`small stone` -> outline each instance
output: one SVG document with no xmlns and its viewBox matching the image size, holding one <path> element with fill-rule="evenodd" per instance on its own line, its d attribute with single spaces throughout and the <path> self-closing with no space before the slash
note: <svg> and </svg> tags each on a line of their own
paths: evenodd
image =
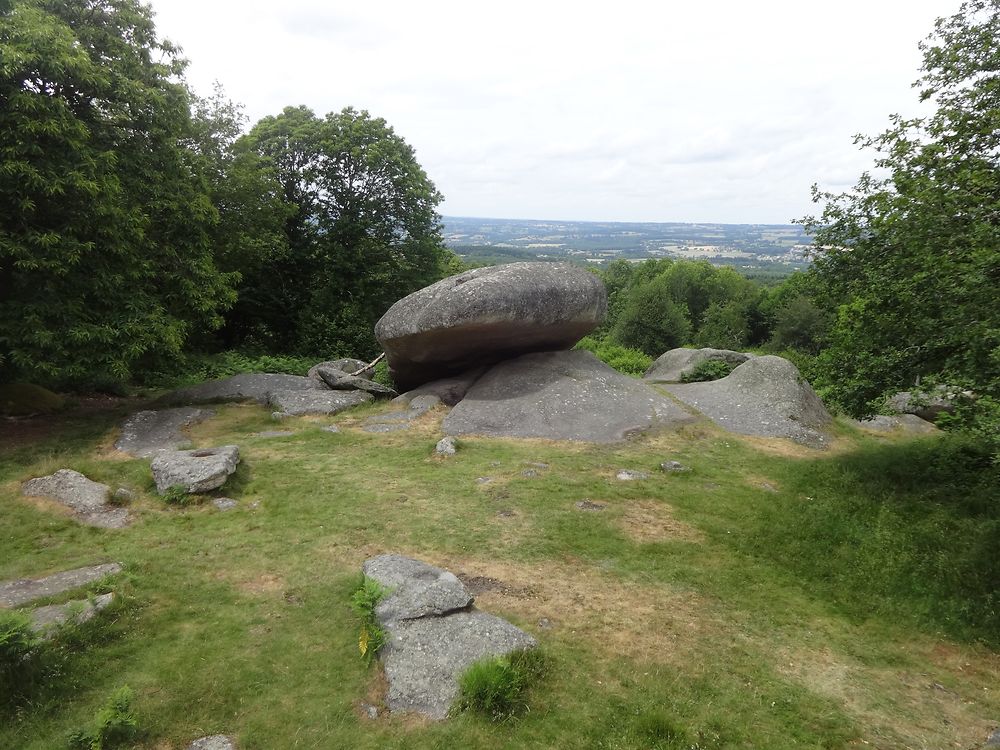
<svg viewBox="0 0 1000 750">
<path fill-rule="evenodd" d="M 522 476 L 526 478 L 533 478 L 539 476 L 539 472 L 533 469 L 526 469 L 521 472 Z"/>
<path fill-rule="evenodd" d="M 606 503 L 594 502 L 586 499 L 575 503 L 575 507 L 583 511 L 594 512 L 603 511 L 606 507 Z"/>
<path fill-rule="evenodd" d="M 455 455 L 457 450 L 456 441 L 454 437 L 444 437 L 436 444 L 435 451 L 436 453 L 442 455 Z"/>
<path fill-rule="evenodd" d="M 271 418 L 276 421 L 282 421 L 286 419 L 289 415 L 281 411 L 272 411 L 271 414 Z"/>
<path fill-rule="evenodd" d="M 775 486 L 768 482 L 764 481 L 759 483 L 759 487 L 767 492 L 776 493 L 779 491 Z"/>
<path fill-rule="evenodd" d="M 549 618 L 545 618 L 543 617 L 538 620 L 537 624 L 539 628 L 547 630 L 552 629 L 553 624 Z"/>
<path fill-rule="evenodd" d="M 668 473 L 679 473 L 691 471 L 691 469 L 677 461 L 671 460 L 662 462 L 660 465 L 661 470 Z"/>
<path fill-rule="evenodd" d="M 476 484 L 483 485 L 488 484 L 493 481 L 492 477 L 483 476 L 476 478 Z"/>
<path fill-rule="evenodd" d="M 128 489 L 123 487 L 118 487 L 113 494 L 113 504 L 122 505 L 129 503 L 135 500 L 135 493 Z"/>
<path fill-rule="evenodd" d="M 189 494 L 207 492 L 221 487 L 235 471 L 240 460 L 239 449 L 234 444 L 219 447 L 186 451 L 161 452 L 150 464 L 158 492 L 165 493 L 169 488 L 179 485 Z"/>
<path fill-rule="evenodd" d="M 505 509 L 503 510 L 497 511 L 496 516 L 503 518 L 511 518 L 516 516 L 516 514 L 513 510 Z"/>
<path fill-rule="evenodd" d="M 330 424 L 332 425 L 327 425 L 321 428 L 323 432 L 332 433 L 340 433 L 340 428 L 336 425 Z"/>
<path fill-rule="evenodd" d="M 534 467 L 540 469 L 545 469 L 549 468 L 549 464 L 542 462 L 530 461 L 525 463 L 529 466 Z"/>
<path fill-rule="evenodd" d="M 223 735 L 214 735 L 200 738 L 193 741 L 187 748 L 187 750 L 238 750 L 233 738 Z"/>
<path fill-rule="evenodd" d="M 219 497 L 212 500 L 213 506 L 220 511 L 227 511 L 237 507 L 238 503 L 235 499 L 224 497 Z"/>
<path fill-rule="evenodd" d="M 379 711 L 378 707 L 370 703 L 362 702 L 361 707 L 365 715 L 369 720 L 373 720 L 377 719 L 379 715 Z"/>
<path fill-rule="evenodd" d="M 389 433 L 399 431 L 408 430 L 411 426 L 407 423 L 372 423 L 370 424 L 366 424 L 363 428 L 365 432 L 372 433 Z"/>
<path fill-rule="evenodd" d="M 502 465 L 500 461 L 491 461 L 489 465 L 493 468 L 498 468 Z"/>
<path fill-rule="evenodd" d="M 984 746 L 984 750 L 995 748 L 1000 748 L 1000 728 L 996 728 L 988 737 Z"/>
<path fill-rule="evenodd" d="M 616 475 L 616 478 L 621 481 L 627 481 L 644 480 L 649 478 L 649 474 L 645 472 L 636 470 L 619 470 Z"/>
</svg>

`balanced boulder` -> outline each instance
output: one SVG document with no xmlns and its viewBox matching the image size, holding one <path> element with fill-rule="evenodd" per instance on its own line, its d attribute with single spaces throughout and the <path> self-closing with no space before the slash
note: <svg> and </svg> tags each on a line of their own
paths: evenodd
<svg viewBox="0 0 1000 750">
<path fill-rule="evenodd" d="M 728 350 L 708 348 L 697 349 L 683 348 L 675 348 L 663 354 L 653 362 L 644 375 L 644 380 L 662 383 L 681 382 L 685 376 L 693 372 L 700 363 L 712 360 L 724 362 L 736 367 L 755 355 Z"/>
<path fill-rule="evenodd" d="M 526 354 L 496 365 L 475 382 L 465 397 L 443 420 L 442 429 L 446 435 L 475 434 L 494 437 L 541 438 L 605 443 L 621 441 L 631 434 L 657 426 L 679 425 L 694 419 L 683 408 L 641 381 L 622 375 L 586 351 L 575 350 Z"/>
<path fill-rule="evenodd" d="M 222 447 L 195 450 L 162 452 L 153 459 L 151 468 L 158 492 L 162 494 L 172 487 L 178 486 L 183 487 L 186 493 L 201 493 L 210 491 L 222 486 L 235 471 L 240 460 L 238 447 L 234 445 L 227 445 Z"/>
<path fill-rule="evenodd" d="M 713 381 L 664 386 L 674 396 L 703 413 L 720 426 L 734 433 L 755 436 L 787 438 L 804 445 L 817 448 L 824 447 L 829 439 L 824 431 L 833 420 L 819 398 L 791 362 L 780 357 L 770 355 L 751 358 L 737 367 L 726 377 Z"/>
<path fill-rule="evenodd" d="M 528 352 L 567 349 L 600 324 L 607 310 L 606 291 L 599 278 L 583 269 L 564 263 L 524 263 L 474 269 L 445 279 L 397 301 L 376 324 L 375 335 L 384 349 L 393 379 L 401 390 Z"/>
</svg>

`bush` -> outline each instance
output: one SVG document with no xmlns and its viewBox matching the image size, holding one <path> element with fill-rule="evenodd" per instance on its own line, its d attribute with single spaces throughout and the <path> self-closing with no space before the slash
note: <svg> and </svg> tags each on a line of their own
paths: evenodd
<svg viewBox="0 0 1000 750">
<path fill-rule="evenodd" d="M 624 374 L 637 377 L 641 377 L 652 363 L 652 358 L 640 350 L 619 345 L 606 340 L 597 339 L 589 336 L 581 340 L 574 348 L 589 351 L 614 369 Z"/>
<path fill-rule="evenodd" d="M 192 497 L 187 491 L 184 485 L 178 484 L 170 487 L 162 494 L 163 501 L 169 505 L 178 505 L 183 506 L 192 503 Z"/>
<path fill-rule="evenodd" d="M 472 664 L 460 678 L 460 693 L 457 705 L 458 710 L 469 710 L 480 714 L 496 722 L 508 720 L 527 710 L 525 695 L 527 688 L 543 676 L 545 669 L 544 657 L 536 648 L 514 652 L 506 656 L 488 658 Z"/>
<path fill-rule="evenodd" d="M 351 605 L 354 612 L 361 620 L 358 643 L 360 654 L 367 664 L 371 664 L 386 641 L 386 633 L 378 621 L 375 611 L 378 604 L 389 592 L 386 588 L 373 579 L 364 577 L 351 598 Z"/>
<path fill-rule="evenodd" d="M 40 641 L 32 629 L 28 615 L 17 611 L 0 611 L 0 705 L 6 704 L 16 697 L 32 683 L 38 664 L 38 649 Z"/>
<path fill-rule="evenodd" d="M 126 685 L 113 692 L 106 702 L 95 716 L 91 728 L 74 731 L 69 738 L 69 747 L 73 750 L 109 750 L 134 738 L 138 731 L 138 722 L 131 708 L 134 692 Z"/>
<path fill-rule="evenodd" d="M 728 376 L 736 366 L 726 361 L 715 359 L 708 359 L 699 363 L 689 372 L 683 374 L 681 378 L 682 382 L 688 383 L 692 382 L 711 381 L 719 379 Z"/>
</svg>

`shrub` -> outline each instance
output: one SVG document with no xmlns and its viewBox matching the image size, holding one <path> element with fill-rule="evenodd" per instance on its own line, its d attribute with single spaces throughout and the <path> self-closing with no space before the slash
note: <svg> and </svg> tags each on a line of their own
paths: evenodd
<svg viewBox="0 0 1000 750">
<path fill-rule="evenodd" d="M 691 382 L 712 381 L 728 376 L 736 366 L 726 361 L 715 359 L 708 359 L 699 363 L 689 372 L 682 374 L 681 381 L 687 383 Z"/>
<path fill-rule="evenodd" d="M 138 722 L 131 708 L 134 692 L 126 685 L 113 692 L 95 716 L 90 728 L 77 730 L 69 736 L 69 747 L 73 750 L 109 750 L 134 738 L 138 731 Z"/>
<path fill-rule="evenodd" d="M 351 605 L 354 612 L 361 620 L 358 643 L 361 656 L 369 666 L 374 660 L 378 652 L 385 643 L 386 639 L 386 633 L 378 621 L 375 610 L 379 602 L 389 593 L 387 589 L 373 579 L 364 577 L 351 598 Z"/>
<path fill-rule="evenodd" d="M 184 485 L 178 484 L 170 487 L 162 494 L 163 501 L 170 505 L 178 505 L 183 506 L 192 503 L 192 497 L 187 491 Z"/>
<path fill-rule="evenodd" d="M 544 657 L 536 648 L 514 652 L 506 656 L 493 657 L 482 660 L 471 665 L 460 678 L 460 693 L 457 705 L 458 710 L 470 710 L 497 722 L 508 720 L 528 709 L 525 699 L 526 689 L 543 676 L 545 669 Z"/>
<path fill-rule="evenodd" d="M 38 665 L 38 649 L 40 641 L 32 629 L 28 615 L 17 611 L 0 611 L 0 704 L 5 704 L 13 699 L 31 684 Z"/>
</svg>

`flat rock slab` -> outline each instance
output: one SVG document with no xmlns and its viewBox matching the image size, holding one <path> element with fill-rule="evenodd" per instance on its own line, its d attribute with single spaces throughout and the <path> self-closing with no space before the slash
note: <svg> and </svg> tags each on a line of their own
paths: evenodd
<svg viewBox="0 0 1000 750">
<path fill-rule="evenodd" d="M 257 373 L 236 375 L 231 377 L 207 382 L 173 391 L 160 399 L 161 403 L 168 405 L 253 401 L 263 404 L 267 403 L 271 394 L 275 392 L 322 390 L 328 390 L 324 384 L 308 377 L 280 374 Z"/>
<path fill-rule="evenodd" d="M 622 375 L 586 351 L 560 351 L 528 354 L 494 366 L 473 385 L 466 396 L 444 419 L 441 427 L 446 435 L 474 434 L 497 437 L 539 438 L 607 443 L 625 440 L 629 435 L 659 426 L 676 426 L 692 421 L 693 417 L 680 406 L 641 381 Z"/>
<path fill-rule="evenodd" d="M 186 750 L 238 750 L 234 739 L 228 736 L 222 735 L 213 735 L 197 739 L 187 746 Z"/>
<path fill-rule="evenodd" d="M 92 600 L 80 600 L 37 608 L 31 612 L 31 626 L 34 631 L 44 636 L 52 633 L 61 626 L 71 621 L 76 624 L 81 624 L 90 620 L 99 612 L 111 604 L 114 598 L 114 593 L 107 593 L 96 597 Z"/>
<path fill-rule="evenodd" d="M 537 646 L 537 641 L 530 635 L 499 617 L 478 611 L 460 611 L 447 616 L 401 621 L 390 628 L 388 642 L 384 648 L 383 663 L 389 686 L 386 700 L 390 711 L 414 711 L 436 720 L 444 720 L 459 691 L 458 680 L 462 673 L 475 662 L 487 657 L 498 656 Z"/>
<path fill-rule="evenodd" d="M 625 469 L 617 471 L 616 478 L 621 481 L 633 481 L 649 479 L 650 475 L 646 472 L 638 470 L 632 470 Z"/>
<path fill-rule="evenodd" d="M 934 424 L 913 414 L 901 414 L 897 415 L 877 415 L 869 419 L 857 422 L 858 426 L 864 429 L 879 432 L 890 432 L 899 431 L 909 434 L 931 434 L 940 431 Z"/>
<path fill-rule="evenodd" d="M 376 337 L 383 348 L 394 382 L 403 390 L 532 351 L 568 349 L 602 322 L 607 309 L 606 290 L 598 278 L 584 269 L 567 263 L 521 262 L 470 270 L 437 282 L 396 302 L 375 325 Z"/>
<path fill-rule="evenodd" d="M 402 556 L 389 554 L 369 559 L 363 565 L 362 569 L 365 576 L 378 582 L 391 591 L 376 607 L 376 614 L 382 624 L 434 615 L 440 615 L 466 608 L 472 604 L 473 598 L 462 582 L 454 574 L 423 562 Z"/>
<path fill-rule="evenodd" d="M 663 386 L 673 395 L 701 412 L 722 428 L 738 434 L 789 439 L 807 447 L 824 448 L 830 439 L 825 431 L 833 421 L 819 398 L 791 362 L 782 358 L 768 355 L 753 358 L 738 366 L 729 376 L 714 381 Z"/>
<path fill-rule="evenodd" d="M 644 380 L 661 383 L 681 382 L 684 377 L 694 371 L 697 366 L 703 362 L 711 360 L 722 361 L 735 367 L 756 355 L 721 349 L 705 348 L 699 349 L 677 348 L 663 354 L 653 362 L 644 375 Z"/>
<path fill-rule="evenodd" d="M 151 468 L 158 492 L 162 494 L 172 487 L 181 485 L 188 494 L 208 492 L 222 486 L 235 471 L 240 460 L 239 449 L 235 444 L 220 447 L 183 451 L 163 452 L 156 456 L 151 463 Z"/>
<path fill-rule="evenodd" d="M 70 570 L 35 579 L 21 579 L 0 583 L 0 607 L 16 607 L 40 599 L 61 594 L 74 589 L 80 588 L 110 575 L 119 573 L 123 570 L 119 563 L 109 563 Z"/>
<path fill-rule="evenodd" d="M 387 703 L 390 711 L 414 711 L 435 720 L 445 719 L 459 691 L 458 679 L 469 666 L 478 660 L 538 646 L 533 637 L 501 618 L 471 608 L 473 598 L 465 585 L 453 574 L 425 563 L 398 555 L 383 555 L 365 561 L 363 568 L 364 574 L 392 590 L 376 609 L 376 615 L 388 634 L 387 642 L 380 653 L 388 683 Z"/>
<path fill-rule="evenodd" d="M 82 474 L 73 470 L 63 469 L 48 476 L 31 479 L 22 485 L 22 494 L 31 497 L 42 497 L 54 500 L 74 510 L 74 518 L 81 523 L 101 528 L 121 528 L 129 522 L 129 515 L 126 509 L 113 506 L 109 502 L 110 488 L 106 485 L 92 481 Z"/>
<path fill-rule="evenodd" d="M 320 390 L 276 391 L 269 395 L 268 403 L 279 410 L 282 416 L 333 415 L 373 400 L 372 394 L 360 391 L 334 391 L 328 389 Z"/>
<path fill-rule="evenodd" d="M 181 430 L 215 415 L 213 411 L 194 407 L 179 407 L 170 409 L 141 411 L 128 418 L 121 428 L 121 434 L 115 445 L 116 449 L 136 457 L 150 457 L 163 450 L 177 450 L 191 443 L 189 439 Z"/>
</svg>

